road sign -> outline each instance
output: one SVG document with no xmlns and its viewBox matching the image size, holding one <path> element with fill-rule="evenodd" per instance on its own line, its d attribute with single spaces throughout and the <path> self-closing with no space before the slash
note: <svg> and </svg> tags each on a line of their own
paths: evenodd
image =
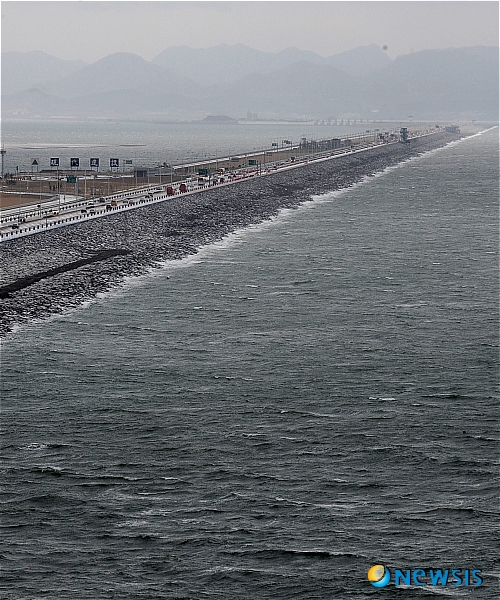
<svg viewBox="0 0 500 600">
<path fill-rule="evenodd" d="M 50 166 L 53 167 L 58 167 L 59 165 L 59 158 L 57 157 L 51 157 L 50 160 Z"/>
<path fill-rule="evenodd" d="M 32 166 L 38 166 L 39 163 L 38 162 L 35 158 L 32 163 Z"/>
<path fill-rule="evenodd" d="M 99 168 L 99 158 L 90 158 L 90 168 Z"/>
<path fill-rule="evenodd" d="M 78 168 L 79 166 L 79 158 L 70 158 L 70 164 L 71 168 L 75 167 Z"/>
<path fill-rule="evenodd" d="M 110 158 L 110 168 L 118 168 L 119 166 L 119 159 L 117 158 Z"/>
<path fill-rule="evenodd" d="M 77 178 L 73 176 L 69 176 L 66 179 L 68 184 L 69 183 L 76 183 L 76 180 Z"/>
</svg>

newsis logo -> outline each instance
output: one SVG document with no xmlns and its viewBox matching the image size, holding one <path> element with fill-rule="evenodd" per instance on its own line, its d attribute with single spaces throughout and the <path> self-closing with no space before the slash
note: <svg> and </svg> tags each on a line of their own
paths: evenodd
<svg viewBox="0 0 500 600">
<path fill-rule="evenodd" d="M 383 565 L 377 564 L 371 567 L 368 572 L 368 579 L 374 587 L 385 587 L 389 583 L 391 575 L 389 569 Z"/>
<path fill-rule="evenodd" d="M 386 566 L 379 564 L 375 564 L 368 571 L 368 580 L 372 586 L 379 588 L 385 587 L 392 581 L 396 587 L 413 585 L 424 586 L 428 585 L 444 587 L 448 585 L 461 586 L 478 586 L 482 584 L 481 570 L 477 569 L 405 569 L 407 570 L 394 569 L 393 576 Z"/>
</svg>

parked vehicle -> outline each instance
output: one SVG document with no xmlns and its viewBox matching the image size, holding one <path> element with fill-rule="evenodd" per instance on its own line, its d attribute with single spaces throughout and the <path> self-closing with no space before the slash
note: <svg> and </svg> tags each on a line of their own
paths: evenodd
<svg viewBox="0 0 500 600">
<path fill-rule="evenodd" d="M 175 195 L 175 192 L 172 186 L 167 186 L 166 191 L 168 196 L 172 196 Z"/>
<path fill-rule="evenodd" d="M 188 192 L 187 191 L 187 189 L 186 184 L 182 183 L 181 183 L 179 187 L 179 191 L 182 193 Z"/>
</svg>

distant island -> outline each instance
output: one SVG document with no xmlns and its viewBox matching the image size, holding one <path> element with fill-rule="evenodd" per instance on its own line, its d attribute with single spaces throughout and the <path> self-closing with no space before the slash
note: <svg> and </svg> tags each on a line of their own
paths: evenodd
<svg viewBox="0 0 500 600">
<path fill-rule="evenodd" d="M 200 122 L 202 122 L 212 124 L 227 124 L 229 123 L 238 124 L 238 119 L 235 119 L 228 116 L 222 115 L 210 115 L 206 117 Z"/>
</svg>

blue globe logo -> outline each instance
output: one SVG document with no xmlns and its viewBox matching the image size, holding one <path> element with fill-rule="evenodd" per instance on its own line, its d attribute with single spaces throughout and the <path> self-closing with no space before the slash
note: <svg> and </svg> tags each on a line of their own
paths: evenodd
<svg viewBox="0 0 500 600">
<path fill-rule="evenodd" d="M 371 567 L 368 571 L 368 579 L 373 586 L 378 588 L 385 587 L 389 583 L 390 579 L 390 570 L 383 565 L 377 564 Z"/>
</svg>

